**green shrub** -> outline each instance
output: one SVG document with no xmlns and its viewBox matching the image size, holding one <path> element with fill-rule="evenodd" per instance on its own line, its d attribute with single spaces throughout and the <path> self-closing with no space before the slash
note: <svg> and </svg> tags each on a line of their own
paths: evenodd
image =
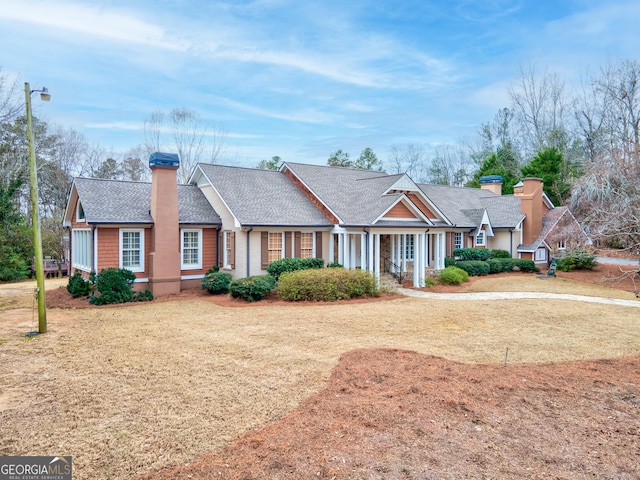
<svg viewBox="0 0 640 480">
<path fill-rule="evenodd" d="M 533 260 L 506 258 L 495 258 L 487 261 L 490 269 L 489 273 L 512 272 L 516 266 L 521 272 L 538 272 L 539 270 L 535 265 Z"/>
<path fill-rule="evenodd" d="M 298 258 L 284 258 L 273 262 L 267 267 L 267 272 L 277 281 L 282 273 L 308 269 L 318 269 L 324 267 L 324 260 L 320 258 L 306 258 L 302 259 Z"/>
<path fill-rule="evenodd" d="M 229 287 L 230 292 L 232 297 L 237 298 L 241 298 L 249 302 L 258 301 L 265 297 L 275 286 L 276 283 L 274 277 L 270 275 L 261 275 L 232 280 Z"/>
<path fill-rule="evenodd" d="M 324 268 L 324 260 L 321 258 L 316 258 L 308 257 L 310 258 L 306 258 L 302 259 L 302 264 L 305 270 L 306 269 L 320 269 Z"/>
<path fill-rule="evenodd" d="M 557 269 L 559 270 L 568 272 L 577 269 L 592 270 L 596 264 L 595 255 L 583 249 L 578 249 L 565 254 L 567 255 L 557 261 Z"/>
<path fill-rule="evenodd" d="M 110 269 L 103 269 L 96 278 L 95 283 L 95 288 L 101 294 L 98 296 L 90 296 L 90 303 L 96 305 L 102 305 L 118 303 L 123 303 L 135 301 L 143 301 L 152 300 L 153 296 L 151 292 L 134 292 L 132 286 L 136 277 L 134 273 L 125 269 L 108 268 Z"/>
<path fill-rule="evenodd" d="M 211 273 L 207 273 L 201 282 L 201 287 L 206 290 L 211 294 L 223 294 L 229 292 L 229 288 L 232 278 L 231 274 L 222 272 L 215 272 Z"/>
<path fill-rule="evenodd" d="M 467 261 L 460 261 L 456 262 L 456 267 L 460 268 L 464 270 L 471 276 L 484 276 L 489 274 L 490 268 L 489 264 L 485 261 L 465 260 Z"/>
<path fill-rule="evenodd" d="M 491 251 L 487 249 L 483 248 L 461 248 L 457 249 L 454 249 L 453 254 L 454 258 L 459 260 L 466 261 L 484 261 L 488 260 L 491 256 Z"/>
<path fill-rule="evenodd" d="M 438 284 L 438 280 L 432 277 L 427 277 L 425 280 L 425 287 L 428 288 L 429 288 Z"/>
<path fill-rule="evenodd" d="M 500 249 L 494 249 L 496 250 L 491 250 L 491 257 L 489 258 L 495 259 L 499 259 L 497 258 L 503 259 L 507 259 L 511 258 L 511 254 L 509 251 Z"/>
<path fill-rule="evenodd" d="M 70 278 L 67 287 L 67 291 L 71 294 L 72 298 L 78 298 L 83 296 L 87 296 L 91 293 L 92 287 L 91 283 L 87 280 L 83 278 L 81 273 L 76 270 L 74 274 Z"/>
<path fill-rule="evenodd" d="M 219 272 L 219 267 L 215 265 L 213 267 L 208 270 L 205 274 L 205 276 L 215 273 Z"/>
<path fill-rule="evenodd" d="M 332 301 L 365 296 L 379 296 L 376 277 L 368 271 L 330 267 L 326 269 L 316 270 L 306 270 L 286 273 L 281 276 L 278 286 L 278 294 L 283 298 L 290 301 L 310 300 L 315 301 Z"/>
<path fill-rule="evenodd" d="M 337 262 L 331 262 L 326 265 L 326 268 L 344 268 L 343 265 Z"/>
<path fill-rule="evenodd" d="M 469 276 L 467 272 L 460 268 L 454 266 L 450 266 L 442 270 L 441 270 L 439 274 L 441 282 L 447 285 L 459 285 L 468 280 Z"/>
<path fill-rule="evenodd" d="M 445 268 L 451 266 L 455 266 L 456 260 L 453 258 L 449 257 L 445 257 L 444 262 L 444 264 Z"/>
</svg>

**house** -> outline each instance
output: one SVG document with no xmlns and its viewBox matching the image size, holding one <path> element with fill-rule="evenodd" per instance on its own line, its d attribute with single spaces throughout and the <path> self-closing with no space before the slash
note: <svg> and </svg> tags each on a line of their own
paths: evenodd
<svg viewBox="0 0 640 480">
<path fill-rule="evenodd" d="M 527 178 L 516 186 L 514 195 L 501 195 L 502 178 L 483 177 L 480 189 L 418 184 L 407 175 L 287 162 L 278 171 L 274 171 L 201 163 L 196 166 L 187 185 L 178 185 L 175 179 L 179 161 L 176 155 L 156 153 L 151 156 L 152 182 L 148 183 L 75 178 L 69 198 L 64 223 L 70 229 L 72 269 L 86 273 L 109 267 L 128 268 L 136 273 L 137 288 L 150 288 L 155 295 L 174 293 L 198 283 L 208 269 L 215 265 L 237 278 L 265 274 L 269 263 L 284 257 L 316 257 L 351 268 L 372 271 L 379 277 L 386 273 L 402 273 L 417 286 L 422 286 L 428 271 L 444 268 L 444 261 L 456 248 L 473 247 L 508 250 L 513 257 L 526 258 L 546 264 L 549 253 L 563 241 L 563 230 L 568 224 L 581 233 L 578 224 L 566 208 L 555 208 L 543 192 L 541 179 Z"/>
</svg>

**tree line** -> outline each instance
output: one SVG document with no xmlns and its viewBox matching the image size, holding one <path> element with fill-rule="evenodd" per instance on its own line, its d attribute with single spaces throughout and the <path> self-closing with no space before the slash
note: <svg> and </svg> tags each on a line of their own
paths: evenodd
<svg viewBox="0 0 640 480">
<path fill-rule="evenodd" d="M 413 143 L 391 145 L 384 160 L 366 146 L 356 158 L 339 148 L 328 155 L 327 165 L 409 174 L 416 182 L 460 186 L 478 186 L 482 175 L 500 175 L 504 178 L 503 193 L 512 193 L 514 184 L 526 176 L 542 177 L 547 194 L 556 205 L 569 205 L 593 238 L 609 246 L 640 249 L 640 63 L 634 59 L 606 63 L 595 74 L 584 77 L 579 85 L 568 86 L 558 74 L 537 71 L 535 66 L 522 67 L 518 80 L 509 87 L 509 104 L 498 110 L 493 118 L 480 126 L 475 136 L 428 152 L 424 145 Z M 179 178 L 184 184 L 197 161 L 215 163 L 224 151 L 226 131 L 205 121 L 195 112 L 182 108 L 175 108 L 169 112 L 155 111 L 144 122 L 144 142 L 120 154 L 90 142 L 78 131 L 49 124 L 34 117 L 33 121 L 44 254 L 59 259 L 64 257 L 62 218 L 74 176 L 137 181 L 146 181 L 150 178 L 146 160 L 153 151 L 169 150 L 178 152 L 181 160 Z M 0 69 L 0 266 L 0 281 L 25 276 L 31 261 L 32 251 L 29 233 L 30 203 L 28 199 L 28 154 L 24 106 L 17 82 L 11 83 Z M 256 168 L 279 169 L 283 161 L 278 155 L 259 163 Z"/>
</svg>

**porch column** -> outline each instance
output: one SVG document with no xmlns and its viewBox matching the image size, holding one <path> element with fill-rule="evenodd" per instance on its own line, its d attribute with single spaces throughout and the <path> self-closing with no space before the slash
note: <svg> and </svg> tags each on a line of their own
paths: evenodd
<svg viewBox="0 0 640 480">
<path fill-rule="evenodd" d="M 350 262 L 349 247 L 350 247 L 349 243 L 350 239 L 349 238 L 349 234 L 345 233 L 344 235 L 343 233 L 343 265 L 345 269 L 347 269 L 351 268 Z"/>
<path fill-rule="evenodd" d="M 391 234 L 390 237 L 391 250 L 390 255 L 390 264 L 389 268 L 391 274 L 395 272 L 395 268 L 397 251 L 396 241 L 397 235 L 395 234 Z"/>
<path fill-rule="evenodd" d="M 405 234 L 401 234 L 400 237 L 401 240 L 400 245 L 400 261 L 401 269 L 402 273 L 407 271 L 406 264 L 406 253 L 407 239 L 407 235 Z"/>
<path fill-rule="evenodd" d="M 357 254 L 357 248 L 356 235 L 352 234 L 350 236 L 349 248 L 350 252 L 350 267 L 351 269 L 355 269 L 357 265 L 357 260 L 356 262 Z"/>
<path fill-rule="evenodd" d="M 375 271 L 374 270 L 374 259 L 375 255 L 374 242 L 374 238 L 375 234 L 373 233 L 369 233 L 368 242 L 368 259 L 367 270 L 371 272 Z"/>
<path fill-rule="evenodd" d="M 360 266 L 361 270 L 366 270 L 366 232 L 365 234 L 364 232 L 360 234 Z"/>
<path fill-rule="evenodd" d="M 419 274 L 421 258 L 418 240 L 418 235 L 413 234 L 414 238 L 414 255 L 413 260 L 414 264 L 413 279 L 413 287 L 420 287 L 420 274 Z"/>
<path fill-rule="evenodd" d="M 378 287 L 380 286 L 380 280 L 381 276 L 380 267 L 380 234 L 375 234 L 375 241 L 374 268 L 374 272 L 376 275 Z"/>
<path fill-rule="evenodd" d="M 439 267 L 440 269 L 444 269 L 444 259 L 446 255 L 446 234 L 441 232 L 440 236 L 440 240 L 439 244 L 440 248 L 440 260 Z"/>
<path fill-rule="evenodd" d="M 333 233 L 329 233 L 329 262 L 327 263 L 331 263 L 335 261 L 335 255 L 334 244 L 335 238 Z"/>
<path fill-rule="evenodd" d="M 343 254 L 343 234 L 339 233 L 338 235 L 337 233 L 338 241 L 338 263 L 344 265 Z"/>
</svg>

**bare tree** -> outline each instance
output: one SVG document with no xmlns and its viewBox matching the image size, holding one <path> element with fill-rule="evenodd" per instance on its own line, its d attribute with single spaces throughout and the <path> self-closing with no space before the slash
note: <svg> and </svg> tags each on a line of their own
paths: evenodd
<svg viewBox="0 0 640 480">
<path fill-rule="evenodd" d="M 425 174 L 427 158 L 426 152 L 422 146 L 411 143 L 409 144 L 392 146 L 388 158 L 387 165 L 389 165 L 389 173 L 405 173 L 411 177 L 415 182 L 423 182 L 427 180 Z"/>
<path fill-rule="evenodd" d="M 0 69 L 0 124 L 7 122 L 11 122 L 23 112 L 24 106 L 24 99 L 20 94 L 20 90 L 18 87 L 18 80 L 10 81 L 7 75 L 2 73 L 1 68 Z"/>
<path fill-rule="evenodd" d="M 461 144 L 455 146 L 447 145 L 436 150 L 427 171 L 429 183 L 435 184 L 457 186 L 463 186 L 473 177 L 473 163 L 470 159 L 469 151 Z"/>
<path fill-rule="evenodd" d="M 186 183 L 193 169 L 198 162 L 205 161 L 215 163 L 224 148 L 224 139 L 226 135 L 226 131 L 202 119 L 196 112 L 183 108 L 174 108 L 166 115 L 160 111 L 153 112 L 149 119 L 145 120 L 145 140 L 147 149 L 152 152 L 166 149 L 175 151 L 180 157 L 179 177 L 181 182 Z"/>
<path fill-rule="evenodd" d="M 527 69 L 520 67 L 520 77 L 518 83 L 511 86 L 509 92 L 524 143 L 525 157 L 532 157 L 536 153 L 546 147 L 555 147 L 563 153 L 567 147 L 563 143 L 567 108 L 564 82 L 557 74 L 547 73 L 538 78 L 534 65 L 530 65 Z"/>
</svg>

